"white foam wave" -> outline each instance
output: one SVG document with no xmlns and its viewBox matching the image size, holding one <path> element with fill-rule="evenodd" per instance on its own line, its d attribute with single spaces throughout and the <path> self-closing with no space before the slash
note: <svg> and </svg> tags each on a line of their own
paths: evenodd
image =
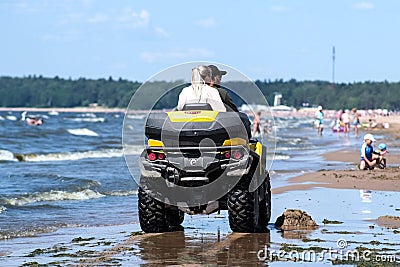
<svg viewBox="0 0 400 267">
<path fill-rule="evenodd" d="M 137 119 L 142 120 L 147 117 L 145 116 L 147 115 L 138 115 L 134 114 L 136 115 L 131 114 L 126 116 L 128 117 L 126 118 L 133 119 Z"/>
<path fill-rule="evenodd" d="M 267 155 L 267 160 L 285 160 L 290 158 L 290 156 L 286 155 L 274 155 L 270 157 L 271 156 Z"/>
<path fill-rule="evenodd" d="M 146 147 L 143 145 L 124 145 L 124 148 L 123 153 L 126 155 L 140 155 L 144 149 Z"/>
<path fill-rule="evenodd" d="M 114 196 L 123 196 L 138 195 L 138 191 L 136 190 L 132 190 L 128 191 L 122 191 L 112 192 L 107 195 Z"/>
<path fill-rule="evenodd" d="M 30 154 L 20 155 L 21 161 L 35 162 L 52 161 L 62 161 L 77 160 L 91 158 L 103 158 L 122 157 L 123 155 L 122 149 L 110 149 L 106 150 L 91 151 L 79 152 L 69 152 L 61 153 L 39 154 Z"/>
<path fill-rule="evenodd" d="M 36 193 L 25 197 L 21 197 L 9 199 L 6 199 L 7 204 L 17 206 L 21 206 L 29 204 L 38 202 L 53 201 L 77 200 L 86 200 L 104 197 L 104 195 L 89 189 L 87 189 L 80 191 L 76 192 L 54 191 L 40 193 Z"/>
<path fill-rule="evenodd" d="M 0 161 L 18 161 L 15 157 L 13 153 L 7 150 L 0 150 Z"/>
<path fill-rule="evenodd" d="M 58 116 L 59 114 L 59 112 L 55 110 L 53 110 L 47 113 L 50 115 L 53 116 Z"/>
<path fill-rule="evenodd" d="M 105 118 L 89 117 L 84 117 L 82 118 L 69 118 L 68 120 L 74 121 L 77 122 L 104 122 L 105 120 Z"/>
<path fill-rule="evenodd" d="M 3 206 L 0 206 L 0 214 L 5 211 L 7 210 L 7 208 Z"/>
<path fill-rule="evenodd" d="M 7 118 L 6 119 L 13 121 L 17 121 L 17 117 L 13 115 L 9 115 L 5 117 Z"/>
<path fill-rule="evenodd" d="M 86 128 L 80 128 L 78 129 L 70 129 L 66 130 L 71 134 L 73 135 L 86 136 L 100 136 L 95 132 Z"/>
</svg>

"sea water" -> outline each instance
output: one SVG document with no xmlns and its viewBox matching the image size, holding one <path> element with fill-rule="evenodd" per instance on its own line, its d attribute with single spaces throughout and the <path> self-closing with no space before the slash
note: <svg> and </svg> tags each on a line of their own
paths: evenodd
<svg viewBox="0 0 400 267">
<path fill-rule="evenodd" d="M 0 239 L 10 239 L 18 237 L 27 237 L 70 227 L 107 226 L 129 224 L 138 224 L 137 193 L 138 186 L 132 177 L 139 177 L 140 173 L 138 169 L 132 168 L 130 172 L 124 159 L 122 145 L 122 130 L 124 119 L 124 113 L 60 113 L 53 115 L 46 113 L 27 114 L 44 116 L 44 124 L 40 126 L 32 126 L 21 120 L 19 112 L 2 112 L 0 118 L 0 143 Z M 348 146 L 357 147 L 361 140 L 352 136 L 340 136 L 327 130 L 320 137 L 312 126 L 313 118 L 280 117 L 275 119 L 271 132 L 261 138 L 268 149 L 268 159 L 270 167 L 272 187 L 284 185 L 287 179 L 295 175 L 321 169 L 345 168 L 345 162 L 325 162 L 322 157 L 323 153 Z M 128 118 L 134 142 L 130 147 L 130 154 L 138 160 L 144 144 L 143 128 L 144 124 L 144 116 Z"/>
</svg>

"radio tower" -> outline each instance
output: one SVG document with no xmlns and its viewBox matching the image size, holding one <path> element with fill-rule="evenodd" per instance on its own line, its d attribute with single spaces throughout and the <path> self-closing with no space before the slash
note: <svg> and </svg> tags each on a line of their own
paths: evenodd
<svg viewBox="0 0 400 267">
<path fill-rule="evenodd" d="M 332 82 L 334 85 L 335 81 L 335 46 L 333 46 L 332 53 Z"/>
</svg>

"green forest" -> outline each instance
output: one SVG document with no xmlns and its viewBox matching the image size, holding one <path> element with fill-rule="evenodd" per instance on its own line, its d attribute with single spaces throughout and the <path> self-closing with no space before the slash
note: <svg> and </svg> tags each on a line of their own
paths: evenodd
<svg viewBox="0 0 400 267">
<path fill-rule="evenodd" d="M 8 77 L 2 76 L 0 80 L 0 107 L 44 107 L 48 108 L 67 107 L 85 107 L 95 103 L 99 106 L 111 108 L 126 108 L 135 92 L 143 83 L 135 82 L 122 79 L 114 80 L 111 77 L 107 79 L 88 79 L 82 78 L 74 80 L 56 77 L 52 78 L 47 78 L 40 76 L 16 77 Z M 379 108 L 393 110 L 400 110 L 400 82 L 395 83 L 386 81 L 382 82 L 333 83 L 326 81 L 297 81 L 293 79 L 288 81 L 280 80 L 258 80 L 254 82 L 261 91 L 271 106 L 276 92 L 283 95 L 282 104 L 300 109 L 306 102 L 310 106 L 321 105 L 326 109 L 350 109 L 354 107 L 361 109 L 375 109 Z M 185 84 L 181 81 L 174 82 L 158 82 L 146 83 L 146 90 L 139 90 L 144 96 L 144 102 L 152 101 L 152 96 L 163 95 L 156 104 L 154 108 L 172 108 L 176 106 L 179 93 Z M 228 82 L 223 84 L 226 88 L 239 88 L 244 95 L 248 87 L 252 86 L 250 82 Z M 231 92 L 232 98 L 238 106 L 244 102 L 235 94 Z M 146 107 L 150 103 L 142 103 L 136 108 Z"/>
</svg>

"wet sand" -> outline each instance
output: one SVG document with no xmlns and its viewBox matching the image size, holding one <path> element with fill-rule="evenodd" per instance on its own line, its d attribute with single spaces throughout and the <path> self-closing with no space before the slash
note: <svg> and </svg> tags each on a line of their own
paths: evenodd
<svg viewBox="0 0 400 267">
<path fill-rule="evenodd" d="M 357 167 L 360 157 L 359 147 L 345 148 L 341 150 L 326 153 L 321 156 L 327 161 L 343 162 L 343 169 L 335 170 L 321 170 L 317 172 L 309 173 L 289 179 L 287 186 L 272 189 L 273 194 L 277 194 L 292 190 L 305 190 L 317 187 L 351 189 L 361 189 L 387 191 L 400 191 L 400 153 L 398 152 L 400 144 L 398 141 L 400 137 L 400 116 L 393 116 L 391 117 L 379 117 L 375 120 L 380 123 L 386 122 L 390 123 L 390 129 L 376 128 L 367 132 L 376 135 L 384 135 L 372 145 L 376 147 L 380 143 L 386 143 L 389 152 L 386 156 L 387 164 L 388 168 L 384 169 L 364 170 L 358 170 Z M 360 136 L 364 135 L 367 131 L 361 131 Z M 394 148 L 395 152 L 391 152 L 391 148 Z"/>
</svg>

